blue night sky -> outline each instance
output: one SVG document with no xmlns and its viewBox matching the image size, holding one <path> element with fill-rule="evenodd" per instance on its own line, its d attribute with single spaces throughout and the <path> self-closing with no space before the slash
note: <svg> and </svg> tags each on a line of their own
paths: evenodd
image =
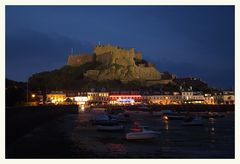
<svg viewBox="0 0 240 164">
<path fill-rule="evenodd" d="M 142 52 L 143 58 L 156 64 L 159 71 L 167 71 L 175 74 L 179 77 L 186 77 L 191 76 L 200 78 L 211 86 L 220 88 L 227 88 L 234 87 L 234 7 L 230 6 L 123 6 L 22 6 L 6 6 L 6 77 L 13 80 L 22 81 L 26 81 L 34 73 L 60 68 L 66 64 L 68 55 L 73 47 L 75 53 L 92 52 L 94 47 L 99 41 L 103 44 L 112 44 L 127 48 L 133 47 L 138 51 Z"/>
</svg>

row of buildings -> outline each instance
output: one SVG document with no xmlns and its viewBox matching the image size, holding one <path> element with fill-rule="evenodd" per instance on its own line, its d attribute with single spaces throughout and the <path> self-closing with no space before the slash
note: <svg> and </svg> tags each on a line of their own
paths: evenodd
<svg viewBox="0 0 240 164">
<path fill-rule="evenodd" d="M 204 94 L 201 92 L 190 91 L 174 92 L 167 92 L 159 93 L 157 92 L 149 94 L 150 93 L 128 92 L 129 91 L 123 92 L 98 92 L 90 91 L 92 92 L 70 91 L 52 91 L 44 96 L 42 95 L 38 95 L 34 96 L 35 100 L 40 96 L 42 96 L 38 99 L 39 103 L 54 104 L 77 104 L 84 107 L 92 105 L 124 105 L 147 104 L 156 104 L 163 105 L 176 104 L 174 105 L 187 104 L 234 104 L 235 102 L 235 97 L 233 91 L 225 91 L 216 93 L 208 94 Z M 46 97 L 44 101 L 43 97 Z"/>
</svg>

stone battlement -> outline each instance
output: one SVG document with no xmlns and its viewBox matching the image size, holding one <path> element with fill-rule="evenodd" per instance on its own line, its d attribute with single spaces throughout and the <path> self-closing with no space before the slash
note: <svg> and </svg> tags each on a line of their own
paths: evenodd
<svg viewBox="0 0 240 164">
<path fill-rule="evenodd" d="M 93 62 L 94 60 L 94 59 L 93 55 L 85 54 L 77 54 L 73 55 L 70 55 L 68 58 L 67 65 L 74 66 L 79 66 L 88 62 Z"/>
<path fill-rule="evenodd" d="M 128 49 L 121 48 L 117 46 L 105 45 L 99 45 L 95 47 L 94 52 L 96 56 L 96 61 L 106 65 L 115 64 L 121 65 L 124 66 L 134 65 L 134 60 L 133 60 L 135 56 L 135 52 L 134 48 Z"/>
<path fill-rule="evenodd" d="M 129 49 L 125 49 L 118 46 L 106 45 L 97 45 L 94 50 L 94 55 L 84 54 L 78 54 L 70 55 L 68 58 L 68 60 L 67 65 L 74 66 L 79 66 L 88 62 L 91 62 L 96 61 L 106 65 L 113 64 L 117 64 L 125 66 L 134 65 L 134 59 L 138 60 L 142 60 L 142 55 L 140 52 L 136 52 L 134 48 Z"/>
<path fill-rule="evenodd" d="M 97 57 L 97 55 L 106 54 L 104 53 L 109 54 L 114 54 L 112 53 L 121 54 L 132 54 L 135 59 L 142 60 L 142 53 L 140 52 L 136 52 L 134 48 L 127 49 L 119 47 L 120 46 L 104 45 L 97 45 L 94 50 L 94 52 L 96 55 Z"/>
<path fill-rule="evenodd" d="M 109 45 L 97 45 L 94 50 L 94 54 L 95 52 L 96 56 L 99 55 L 106 53 L 110 53 L 125 54 L 135 54 L 135 49 L 133 48 L 129 49 L 125 49 L 118 46 L 114 46 L 107 44 Z"/>
</svg>

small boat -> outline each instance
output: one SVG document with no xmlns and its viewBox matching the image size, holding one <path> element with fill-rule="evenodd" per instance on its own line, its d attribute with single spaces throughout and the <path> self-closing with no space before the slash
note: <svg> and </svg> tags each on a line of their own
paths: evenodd
<svg viewBox="0 0 240 164">
<path fill-rule="evenodd" d="M 176 114 L 177 115 L 166 115 L 162 116 L 165 117 L 166 116 L 168 120 L 180 120 L 184 119 L 185 116 Z"/>
<path fill-rule="evenodd" d="M 113 117 L 115 119 L 122 123 L 132 122 L 131 121 L 129 114 L 123 114 L 121 113 Z"/>
<path fill-rule="evenodd" d="M 214 118 L 220 117 L 224 117 L 225 115 L 223 113 L 217 112 L 208 112 L 209 117 Z"/>
<path fill-rule="evenodd" d="M 139 129 L 136 129 L 135 127 L 135 131 L 133 131 L 129 133 L 126 134 L 126 139 L 129 140 L 142 140 L 151 139 L 158 138 L 161 133 L 156 131 L 148 130 L 148 127 L 146 126 L 139 126 Z"/>
<path fill-rule="evenodd" d="M 119 131 L 124 130 L 124 126 L 122 125 L 115 124 L 117 125 L 112 124 L 114 125 L 98 125 L 96 126 L 97 130 L 104 131 Z"/>
<path fill-rule="evenodd" d="M 97 117 L 92 120 L 89 121 L 92 122 L 93 125 L 116 125 L 118 122 L 118 120 L 113 118 L 109 115 L 105 114 L 101 114 L 103 115 L 98 115 Z"/>
<path fill-rule="evenodd" d="M 171 114 L 166 114 L 162 115 L 162 119 L 165 120 L 181 120 L 185 118 L 185 116 L 183 115 L 181 115 L 177 113 L 173 113 Z"/>
<path fill-rule="evenodd" d="M 198 116 L 194 117 L 195 118 L 191 117 L 185 118 L 184 122 L 181 124 L 184 126 L 200 126 L 204 125 L 203 121 L 201 117 L 196 117 Z"/>
<path fill-rule="evenodd" d="M 202 114 L 202 117 L 205 118 L 216 118 L 223 117 L 226 115 L 224 113 L 216 112 L 206 112 Z"/>
<path fill-rule="evenodd" d="M 163 110 L 162 113 L 162 119 L 164 120 L 168 119 L 166 120 L 176 120 L 183 119 L 186 117 L 177 112 L 170 110 Z"/>
</svg>

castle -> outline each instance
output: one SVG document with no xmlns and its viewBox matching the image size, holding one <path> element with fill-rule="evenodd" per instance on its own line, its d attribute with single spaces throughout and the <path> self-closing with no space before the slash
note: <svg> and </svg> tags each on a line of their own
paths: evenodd
<svg viewBox="0 0 240 164">
<path fill-rule="evenodd" d="M 140 52 L 136 52 L 134 48 L 129 49 L 125 49 L 118 46 L 106 45 L 97 45 L 94 50 L 94 54 L 81 54 L 69 55 L 67 65 L 77 67 L 90 62 L 95 62 L 100 63 L 102 67 L 91 70 L 86 71 L 84 75 L 87 78 L 94 80 L 104 81 L 105 80 L 119 80 L 123 82 L 133 81 L 134 80 L 147 82 L 152 85 L 155 84 L 172 82 L 172 79 L 175 78 L 174 75 L 168 76 L 164 73 L 160 72 L 156 69 L 154 64 L 148 62 L 142 59 L 142 55 Z"/>
</svg>

